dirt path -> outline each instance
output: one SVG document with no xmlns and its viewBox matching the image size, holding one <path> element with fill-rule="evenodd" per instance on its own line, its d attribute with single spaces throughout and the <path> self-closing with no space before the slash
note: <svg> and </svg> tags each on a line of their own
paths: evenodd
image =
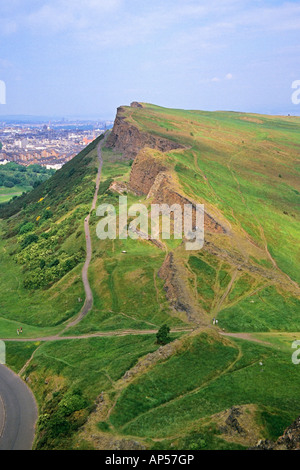
<svg viewBox="0 0 300 470">
<path fill-rule="evenodd" d="M 239 273 L 239 267 L 241 266 L 238 266 L 236 270 L 233 273 L 230 281 L 226 288 L 224 293 L 221 298 L 218 302 L 216 306 L 214 307 L 213 312 L 214 316 L 218 316 L 217 315 L 221 309 L 222 306 L 224 302 L 229 294 L 236 279 Z"/>
<path fill-rule="evenodd" d="M 156 329 L 140 330 L 119 330 L 103 332 L 99 332 L 95 333 L 79 335 L 61 336 L 56 335 L 44 337 L 36 338 L 10 338 L 0 339 L 1 340 L 7 342 L 35 342 L 58 341 L 78 339 L 85 339 L 99 337 L 113 337 L 131 335 L 139 335 L 156 334 L 158 330 L 156 327 Z M 175 328 L 171 330 L 171 333 L 186 332 L 191 332 L 194 328 Z"/>
<path fill-rule="evenodd" d="M 76 319 L 70 322 L 62 333 L 71 327 L 79 323 L 82 319 L 91 309 L 93 305 L 93 296 L 91 288 L 89 283 L 88 276 L 88 271 L 92 256 L 92 245 L 89 226 L 89 222 L 91 213 L 96 207 L 101 176 L 102 166 L 103 166 L 102 151 L 102 146 L 105 141 L 105 138 L 97 145 L 97 152 L 99 161 L 98 172 L 96 182 L 96 187 L 95 192 L 90 211 L 88 215 L 85 219 L 84 224 L 86 240 L 86 260 L 83 267 L 82 272 L 82 279 L 84 286 L 86 298 L 82 309 Z"/>
<path fill-rule="evenodd" d="M 220 332 L 221 335 L 224 336 L 237 338 L 247 340 L 253 342 L 255 342 L 266 345 L 270 345 L 272 343 L 268 343 L 270 342 L 260 340 L 254 337 L 249 333 L 230 333 Z"/>
</svg>

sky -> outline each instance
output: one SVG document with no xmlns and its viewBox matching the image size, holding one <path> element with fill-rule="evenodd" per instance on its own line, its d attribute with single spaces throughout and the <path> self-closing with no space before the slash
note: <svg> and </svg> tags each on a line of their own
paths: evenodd
<svg viewBox="0 0 300 470">
<path fill-rule="evenodd" d="M 0 0 L 0 80 L 6 84 L 6 104 L 0 104 L 0 116 L 18 114 L 51 116 L 113 119 L 118 106 L 138 101 L 176 108 L 210 110 L 227 110 L 273 114 L 300 114 L 300 106 L 292 103 L 292 83 L 300 78 L 300 1 L 266 0 L 47 0 Z"/>
</svg>

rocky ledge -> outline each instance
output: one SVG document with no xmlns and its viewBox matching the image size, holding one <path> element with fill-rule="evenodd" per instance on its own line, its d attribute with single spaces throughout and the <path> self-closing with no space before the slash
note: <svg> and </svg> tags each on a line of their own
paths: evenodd
<svg viewBox="0 0 300 470">
<path fill-rule="evenodd" d="M 124 107 L 120 107 L 117 109 L 117 113 L 112 132 L 107 140 L 106 147 L 115 149 L 115 152 L 122 153 L 124 159 L 134 159 L 141 149 L 148 147 L 165 152 L 176 149 L 185 148 L 181 144 L 164 138 L 141 131 L 126 119 L 126 111 Z M 134 108 L 143 108 L 140 104 L 133 101 L 132 106 Z"/>
</svg>

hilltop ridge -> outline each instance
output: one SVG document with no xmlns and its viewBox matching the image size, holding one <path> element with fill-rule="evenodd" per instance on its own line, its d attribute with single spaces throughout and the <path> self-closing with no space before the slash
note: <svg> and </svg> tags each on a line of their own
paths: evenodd
<svg viewBox="0 0 300 470">
<path fill-rule="evenodd" d="M 0 272 L 2 289 L 0 293 L 0 336 L 7 339 L 9 363 L 32 387 L 41 408 L 35 448 L 158 449 L 202 449 L 247 448 L 264 439 L 276 440 L 300 414 L 298 402 L 299 374 L 291 359 L 291 342 L 296 340 L 300 328 L 298 250 L 296 242 L 299 237 L 299 183 L 297 177 L 300 146 L 300 124 L 296 119 L 239 113 L 174 110 L 143 103 L 118 109 L 114 127 L 102 150 L 103 165 L 96 204 L 118 205 L 119 194 L 128 196 L 128 204 L 143 203 L 149 210 L 151 203 L 205 204 L 205 242 L 202 250 L 188 252 L 181 240 L 165 240 L 155 243 L 151 239 L 99 240 L 95 232 L 99 218 L 92 209 L 89 220 L 92 251 L 88 277 L 93 297 L 92 309 L 83 317 L 78 318 L 85 296 L 80 274 L 86 257 L 85 221 L 95 193 L 98 173 L 97 140 L 34 191 L 0 208 L 2 238 L 0 246 Z M 157 345 L 155 332 L 165 323 L 171 330 L 170 343 Z M 23 337 L 19 338 L 16 333 L 18 326 L 23 326 Z M 236 416 L 240 426 L 234 426 Z"/>
</svg>

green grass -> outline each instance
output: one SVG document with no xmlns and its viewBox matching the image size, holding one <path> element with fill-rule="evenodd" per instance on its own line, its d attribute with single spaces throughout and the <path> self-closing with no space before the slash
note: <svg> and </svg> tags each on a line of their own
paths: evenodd
<svg viewBox="0 0 300 470">
<path fill-rule="evenodd" d="M 112 385 L 111 381 L 116 382 L 129 369 L 134 366 L 138 358 L 154 350 L 158 347 L 155 343 L 155 335 L 150 335 L 126 337 L 94 338 L 86 339 L 64 340 L 48 342 L 42 345 L 35 355 L 27 374 L 34 371 L 39 374 L 45 374 L 56 376 L 62 376 L 74 386 L 81 388 L 87 396 L 95 398 L 103 390 L 109 390 Z"/>
<path fill-rule="evenodd" d="M 19 373 L 22 368 L 31 357 L 32 355 L 40 345 L 42 343 L 38 342 L 19 343 L 13 342 L 6 342 L 6 365 L 14 371 L 14 372 Z"/>
<path fill-rule="evenodd" d="M 0 204 L 10 201 L 13 197 L 22 195 L 22 193 L 30 191 L 33 188 L 30 186 L 26 186 L 16 185 L 15 187 L 9 188 L 2 186 L 0 186 Z"/>
<path fill-rule="evenodd" d="M 299 235 L 299 187 L 294 162 L 299 156 L 299 118 L 291 120 L 281 117 L 248 115 L 242 113 L 189 111 L 168 109 L 146 104 L 144 109 L 133 110 L 128 108 L 127 114 L 141 129 L 188 145 L 192 149 L 181 152 L 170 152 L 169 155 L 182 185 L 187 194 L 196 199 L 201 198 L 216 205 L 230 221 L 234 211 L 234 221 L 245 229 L 259 244 L 263 245 L 260 228 L 264 231 L 270 251 L 280 267 L 294 279 L 300 280 L 296 260 L 299 255 L 298 249 L 294 251 Z M 194 154 L 199 164 L 194 165 Z M 208 183 L 203 180 L 205 173 Z M 169 128 L 169 132 L 165 132 L 165 128 Z"/>
<path fill-rule="evenodd" d="M 76 268 L 53 287 L 47 290 L 30 291 L 24 288 L 22 280 L 24 276 L 22 268 L 14 262 L 14 261 L 7 252 L 5 240 L 0 240 L 0 269 L 1 289 L 0 296 L 1 318 L 1 324 L 0 337 L 16 337 L 16 330 L 18 326 L 23 326 L 24 335 L 32 335 L 35 337 L 46 335 L 50 332 L 49 327 L 55 327 L 74 315 L 80 310 L 81 306 L 78 302 L 78 296 L 83 297 L 83 288 L 80 275 L 81 265 Z M 53 331 L 57 331 L 56 327 Z"/>
<path fill-rule="evenodd" d="M 39 347 L 26 371 L 26 375 L 32 377 L 31 384 L 40 408 L 39 430 L 35 444 L 36 449 L 49 449 L 54 448 L 71 449 L 73 445 L 73 434 L 86 420 L 89 414 L 93 409 L 93 403 L 103 391 L 111 391 L 114 387 L 114 383 L 122 377 L 126 371 L 135 365 L 139 357 L 157 349 L 154 335 L 128 337 L 98 338 L 75 340 L 67 340 L 44 343 Z M 62 411 L 61 406 L 64 402 L 70 410 L 67 414 Z"/>
<path fill-rule="evenodd" d="M 202 334 L 191 339 L 187 339 L 180 350 L 166 361 L 156 366 L 146 375 L 135 381 L 130 385 L 126 389 L 121 395 L 111 417 L 112 424 L 118 428 L 126 429 L 131 427 L 130 422 L 133 422 L 146 413 L 191 391 L 217 376 L 237 358 L 238 352 L 236 348 L 227 346 L 206 334 Z"/>
<path fill-rule="evenodd" d="M 237 332 L 242 331 L 247 332 L 270 331 L 278 330 L 283 331 L 299 331 L 300 327 L 300 300 L 290 295 L 277 292 L 276 288 L 269 287 L 260 291 L 256 294 L 246 297 L 238 303 L 221 311 L 218 316 L 220 327 Z"/>
<path fill-rule="evenodd" d="M 286 417 L 290 422 L 296 418 L 299 412 L 297 393 L 300 383 L 300 379 L 297 368 L 291 361 L 291 356 L 260 345 L 235 340 L 234 342 L 241 348 L 242 354 L 241 360 L 237 362 L 231 370 L 226 373 L 216 374 L 198 390 L 196 388 L 193 393 L 187 393 L 178 398 L 163 405 L 157 406 L 128 423 L 123 429 L 125 434 L 147 437 L 165 438 L 179 434 L 183 434 L 189 429 L 193 429 L 199 419 L 210 416 L 223 410 L 235 406 L 254 403 L 262 407 L 268 406 L 274 414 Z M 278 422 L 268 422 L 268 432 L 277 434 Z M 219 364 L 218 358 L 210 356 L 211 370 Z M 263 361 L 263 367 L 258 363 Z M 136 392 L 139 396 L 139 388 Z"/>
</svg>

